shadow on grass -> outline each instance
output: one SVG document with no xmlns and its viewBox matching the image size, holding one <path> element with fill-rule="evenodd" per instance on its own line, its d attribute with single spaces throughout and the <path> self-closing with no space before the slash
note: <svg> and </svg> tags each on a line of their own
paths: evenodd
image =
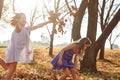
<svg viewBox="0 0 120 80">
<path fill-rule="evenodd" d="M 98 72 L 94 73 L 96 72 L 87 72 L 81 73 L 79 74 L 84 74 L 84 76 L 91 78 L 93 79 L 91 80 L 120 80 L 120 73 L 116 73 L 112 72 L 113 73 L 109 72 L 99 71 Z"/>
<path fill-rule="evenodd" d="M 104 70 L 106 71 L 102 70 L 104 71 L 92 72 L 89 71 L 82 73 L 79 74 L 83 74 L 87 77 L 89 77 L 93 79 L 94 80 L 120 80 L 120 72 L 116 72 L 112 71 L 114 72 L 110 71 L 108 71 Z M 119 64 L 112 61 L 112 60 L 105 59 L 103 60 L 98 60 L 101 62 L 109 63 L 113 65 L 115 65 L 115 67 L 120 68 L 120 65 Z M 110 65 L 106 65 L 104 66 L 108 66 Z M 93 78 L 98 78 L 96 79 Z M 101 66 L 102 66 L 102 65 L 101 64 Z"/>
</svg>

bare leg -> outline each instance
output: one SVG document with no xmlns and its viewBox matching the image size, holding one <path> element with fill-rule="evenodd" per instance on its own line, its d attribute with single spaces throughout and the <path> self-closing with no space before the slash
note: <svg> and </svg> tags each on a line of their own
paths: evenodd
<svg viewBox="0 0 120 80">
<path fill-rule="evenodd" d="M 51 73 L 51 78 L 54 80 L 58 80 L 58 79 L 56 75 L 57 74 Z"/>
<path fill-rule="evenodd" d="M 79 80 L 77 74 L 77 70 L 74 68 L 69 68 L 71 72 L 73 79 L 74 80 Z"/>
<path fill-rule="evenodd" d="M 9 68 L 9 63 L 5 63 L 5 61 L 4 60 L 0 58 L 0 63 L 2 67 L 6 70 Z"/>
<path fill-rule="evenodd" d="M 68 68 L 64 68 L 63 71 L 64 75 L 59 79 L 62 80 L 66 80 L 66 77 L 69 76 L 70 72 Z"/>
<path fill-rule="evenodd" d="M 49 74 L 53 80 L 58 80 L 57 76 L 56 75 L 56 70 L 55 72 L 52 68 L 52 70 Z"/>
<path fill-rule="evenodd" d="M 10 63 L 8 70 L 9 70 L 6 76 L 6 80 L 11 80 L 11 79 L 13 75 L 16 70 L 17 62 L 13 62 L 15 63 Z"/>
</svg>

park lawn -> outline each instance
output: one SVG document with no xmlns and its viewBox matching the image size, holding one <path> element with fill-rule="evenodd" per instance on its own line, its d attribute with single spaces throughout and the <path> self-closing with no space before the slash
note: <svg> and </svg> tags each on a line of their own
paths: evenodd
<svg viewBox="0 0 120 80">
<path fill-rule="evenodd" d="M 48 56 L 49 50 L 48 48 L 44 47 L 38 47 L 34 49 L 34 63 L 28 64 L 22 63 L 18 63 L 16 73 L 14 75 L 14 80 L 52 80 L 49 75 L 50 75 L 51 70 L 52 66 L 50 63 L 52 59 Z M 80 73 L 78 74 L 80 78 L 80 80 L 120 80 L 120 49 L 116 49 L 112 50 L 106 49 L 105 52 L 105 60 L 97 60 L 97 68 L 99 72 L 97 73 L 92 73 L 88 71 L 89 72 Z M 6 59 L 5 58 L 5 54 L 6 48 L 0 48 L 0 58 Z M 1 79 L 5 75 L 7 71 L 3 70 L 3 69 L 0 65 L 0 77 Z M 56 53 L 62 48 L 58 47 L 55 47 L 53 51 L 54 55 L 56 55 Z M 60 71 L 55 71 L 55 72 L 59 79 L 60 75 L 61 77 L 62 72 Z M 67 80 L 70 80 L 70 77 L 68 77 Z"/>
</svg>

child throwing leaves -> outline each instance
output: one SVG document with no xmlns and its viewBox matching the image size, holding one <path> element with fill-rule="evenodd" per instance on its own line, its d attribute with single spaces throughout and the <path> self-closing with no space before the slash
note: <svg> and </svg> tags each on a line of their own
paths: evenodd
<svg viewBox="0 0 120 80">
<path fill-rule="evenodd" d="M 6 70 L 8 70 L 8 72 L 5 77 L 5 80 L 11 80 L 14 73 L 16 69 L 17 63 L 20 62 L 30 63 L 33 59 L 33 51 L 31 45 L 29 34 L 30 31 L 37 29 L 44 26 L 45 25 L 52 22 L 51 20 L 46 22 L 41 23 L 35 26 L 27 27 L 25 27 L 26 21 L 26 17 L 24 13 L 16 13 L 12 20 L 11 21 L 11 25 L 15 27 L 15 29 L 12 34 L 10 43 L 8 47 L 7 46 L 6 57 L 6 62 L 2 59 L 0 57 L 0 63 L 2 67 Z"/>
<path fill-rule="evenodd" d="M 90 46 L 91 42 L 89 38 L 83 38 L 77 43 L 73 43 L 67 46 L 60 51 L 56 56 L 55 58 L 54 56 L 54 58 L 51 63 L 52 63 L 53 69 L 54 70 L 61 70 L 62 68 L 64 75 L 58 80 L 66 80 L 66 77 L 70 75 L 71 73 L 72 75 L 73 80 L 79 80 L 77 74 L 76 63 L 77 65 L 77 56 L 82 56 L 84 51 Z M 74 57 L 74 61 L 72 63 L 72 61 Z M 72 56 L 75 55 L 75 57 Z"/>
</svg>

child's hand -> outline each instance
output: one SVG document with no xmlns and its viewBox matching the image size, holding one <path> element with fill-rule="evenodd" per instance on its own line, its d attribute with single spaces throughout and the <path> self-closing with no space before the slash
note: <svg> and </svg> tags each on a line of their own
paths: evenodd
<svg viewBox="0 0 120 80">
<path fill-rule="evenodd" d="M 60 66 L 62 65 L 62 60 L 58 60 L 57 65 Z"/>
</svg>

